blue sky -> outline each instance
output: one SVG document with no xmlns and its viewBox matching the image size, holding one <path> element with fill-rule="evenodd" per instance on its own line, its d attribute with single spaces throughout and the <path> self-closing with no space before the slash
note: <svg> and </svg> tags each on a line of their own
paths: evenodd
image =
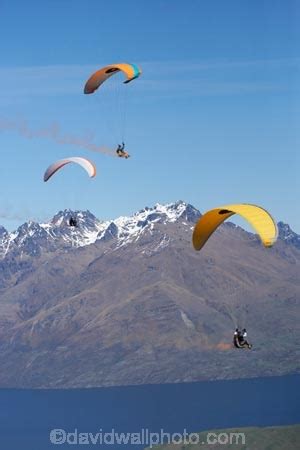
<svg viewBox="0 0 300 450">
<path fill-rule="evenodd" d="M 295 0 L 227 0 L 152 0 L 53 0 L 49 2 L 34 0 L 1 0 L 0 7 L 0 146 L 2 164 L 0 168 L 0 223 L 10 229 L 29 219 L 46 220 L 62 208 L 90 209 L 97 217 L 105 219 L 130 214 L 146 206 L 181 199 L 191 203 L 203 212 L 209 208 L 232 202 L 256 203 L 268 209 L 276 219 L 287 222 L 300 233 L 299 198 L 299 152 L 300 4 Z M 118 77 L 102 91 L 88 97 L 83 94 L 84 83 L 93 71 L 107 64 L 125 61 L 140 64 L 144 74 L 129 85 L 123 85 Z M 62 144 L 48 134 L 56 127 L 59 135 L 89 140 L 100 146 L 113 146 L 124 136 L 131 158 L 127 161 L 90 151 L 82 145 Z M 42 180 L 44 170 L 52 161 L 68 156 L 86 156 L 97 164 L 98 177 L 90 181 L 80 167 L 70 166 L 45 184 Z M 37 135 L 41 129 L 48 130 L 45 136 L 27 137 L 21 130 L 25 127 Z M 121 116 L 117 107 L 115 86 L 119 90 L 124 109 Z M 126 127 L 122 116 L 126 110 Z"/>
</svg>

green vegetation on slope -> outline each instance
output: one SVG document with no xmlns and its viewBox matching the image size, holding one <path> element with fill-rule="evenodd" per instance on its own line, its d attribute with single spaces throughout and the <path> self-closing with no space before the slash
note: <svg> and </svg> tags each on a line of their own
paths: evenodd
<svg viewBox="0 0 300 450">
<path fill-rule="evenodd" d="M 214 449 L 231 450 L 294 450 L 300 449 L 300 425 L 293 425 L 291 426 L 269 427 L 262 428 L 256 427 L 229 429 L 215 430 L 192 434 L 186 438 L 185 443 L 169 444 L 152 447 L 161 450 L 210 450 Z M 199 443 L 191 443 L 193 440 Z M 243 433 L 245 438 L 243 440 Z M 175 439 L 179 439 L 177 436 Z"/>
</svg>

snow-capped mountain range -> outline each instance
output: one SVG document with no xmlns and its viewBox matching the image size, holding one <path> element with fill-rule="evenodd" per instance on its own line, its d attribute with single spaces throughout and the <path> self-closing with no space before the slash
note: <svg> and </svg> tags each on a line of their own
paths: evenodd
<svg viewBox="0 0 300 450">
<path fill-rule="evenodd" d="M 153 207 L 147 207 L 128 217 L 122 216 L 114 220 L 102 221 L 98 219 L 89 211 L 76 211 L 66 210 L 58 212 L 49 222 L 41 223 L 30 221 L 23 224 L 15 231 L 9 233 L 4 227 L 0 226 L 0 255 L 2 259 L 9 255 L 15 255 L 26 254 L 31 256 L 40 255 L 43 249 L 53 252 L 59 248 L 82 247 L 101 241 L 105 242 L 114 238 L 118 247 L 134 241 L 146 231 L 151 231 L 156 223 L 165 224 L 181 221 L 186 226 L 191 229 L 192 226 L 201 215 L 199 211 L 191 205 L 182 201 L 177 202 L 164 205 L 158 203 Z M 288 224 L 278 222 L 279 238 L 300 248 L 300 236 L 291 230 Z M 70 217 L 76 218 L 78 227 L 69 227 Z"/>
<path fill-rule="evenodd" d="M 21 252 L 33 256 L 39 254 L 43 248 L 49 251 L 53 251 L 60 247 L 83 247 L 94 243 L 97 241 L 106 241 L 116 237 L 116 244 L 120 246 L 137 239 L 146 229 L 151 230 L 155 223 L 173 223 L 180 220 L 186 223 L 194 222 L 201 215 L 194 207 L 182 201 L 165 205 L 157 204 L 151 208 L 147 207 L 129 217 L 122 216 L 112 221 L 102 221 L 98 219 L 89 211 L 76 211 L 66 210 L 58 212 L 48 223 L 27 222 L 21 225 L 16 231 L 8 232 L 4 227 L 0 227 L 0 255 L 3 258 L 10 254 L 18 254 Z M 77 223 L 77 227 L 70 227 L 69 224 L 71 217 L 76 218 Z"/>
</svg>

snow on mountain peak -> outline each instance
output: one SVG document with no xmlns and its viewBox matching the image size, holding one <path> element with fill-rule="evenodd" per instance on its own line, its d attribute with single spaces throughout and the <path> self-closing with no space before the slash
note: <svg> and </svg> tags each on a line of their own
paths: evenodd
<svg viewBox="0 0 300 450">
<path fill-rule="evenodd" d="M 131 216 L 122 216 L 112 221 L 100 221 L 89 211 L 74 211 L 70 209 L 66 209 L 57 213 L 49 222 L 41 223 L 29 221 L 21 225 L 15 232 L 9 233 L 4 228 L 0 228 L 0 253 L 3 257 L 12 251 L 14 254 L 21 252 L 28 254 L 39 254 L 43 248 L 54 251 L 59 248 L 70 247 L 82 247 L 100 241 L 104 242 L 113 239 L 117 239 L 117 246 L 123 245 L 138 238 L 145 230 L 152 230 L 155 223 L 159 222 L 160 224 L 174 223 L 179 220 L 190 222 L 195 222 L 200 214 L 197 210 L 190 205 L 182 201 L 163 205 L 158 203 L 151 207 L 146 207 Z M 70 218 L 75 218 L 78 226 L 70 226 Z"/>
<path fill-rule="evenodd" d="M 300 236 L 291 229 L 289 225 L 282 222 L 278 222 L 278 228 L 279 238 L 285 241 L 286 243 L 291 244 L 299 248 L 300 248 Z"/>
<path fill-rule="evenodd" d="M 156 204 L 152 207 L 146 207 L 131 216 L 122 216 L 116 219 L 112 222 L 107 222 L 107 224 L 98 237 L 99 240 L 115 237 L 117 236 L 121 245 L 136 238 L 147 229 L 152 229 L 155 223 L 159 222 L 163 224 L 174 223 L 181 219 L 194 222 L 201 215 L 198 211 L 190 205 L 182 201 L 177 202 L 164 205 L 159 203 Z M 107 227 L 112 227 L 112 223 L 114 226 L 113 233 L 107 233 Z"/>
<path fill-rule="evenodd" d="M 132 217 L 140 217 L 141 220 L 145 220 L 146 217 L 149 220 L 155 220 L 160 217 L 165 216 L 165 222 L 176 222 L 179 218 L 184 218 L 187 220 L 192 220 L 193 214 L 196 220 L 201 214 L 193 207 L 189 204 L 180 200 L 174 203 L 165 204 L 156 203 L 153 208 L 147 207 L 133 215 Z"/>
</svg>

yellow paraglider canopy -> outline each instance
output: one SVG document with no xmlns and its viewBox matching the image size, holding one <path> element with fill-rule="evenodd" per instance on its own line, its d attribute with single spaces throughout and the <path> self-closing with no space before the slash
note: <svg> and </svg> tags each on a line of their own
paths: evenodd
<svg viewBox="0 0 300 450">
<path fill-rule="evenodd" d="M 259 206 L 248 204 L 231 204 L 210 210 L 201 217 L 195 226 L 193 234 L 193 247 L 199 251 L 204 245 L 215 230 L 227 219 L 233 215 L 237 214 L 244 218 L 256 231 L 265 247 L 271 247 L 276 241 L 278 232 L 276 223 L 270 214 L 265 210 Z"/>
</svg>

